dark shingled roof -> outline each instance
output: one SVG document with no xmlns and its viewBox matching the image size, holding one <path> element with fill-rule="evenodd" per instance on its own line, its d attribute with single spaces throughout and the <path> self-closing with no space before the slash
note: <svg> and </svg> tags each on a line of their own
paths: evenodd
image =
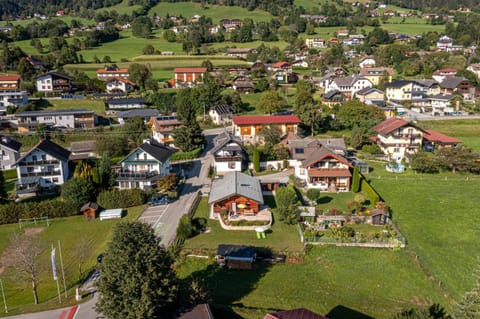
<svg viewBox="0 0 480 319">
<path fill-rule="evenodd" d="M 412 81 L 408 80 L 395 80 L 395 81 L 385 84 L 385 88 L 400 88 L 407 85 L 412 83 Z"/>
<path fill-rule="evenodd" d="M 208 304 L 199 304 L 194 307 L 194 308 L 180 316 L 178 319 L 212 319 L 214 318 L 211 312 L 210 308 Z"/>
<path fill-rule="evenodd" d="M 70 151 L 60 146 L 59 145 L 48 140 L 39 140 L 41 141 L 29 151 L 20 158 L 19 159 L 16 163 L 20 162 L 36 149 L 39 149 L 48 154 L 62 161 L 68 161 L 70 155 Z"/>
<path fill-rule="evenodd" d="M 231 245 L 224 244 L 220 244 L 217 249 L 217 256 L 233 257 L 233 258 L 237 257 L 238 258 L 254 258 L 255 256 L 255 247 L 251 246 Z"/>
<path fill-rule="evenodd" d="M 241 149 L 245 152 L 246 152 L 239 137 L 234 136 L 226 131 L 225 131 L 220 134 L 214 138 L 213 143 L 214 141 L 214 146 L 212 150 L 210 150 L 209 154 L 214 154 L 224 147 L 225 146 L 230 143 L 234 143 L 238 144 Z"/>
<path fill-rule="evenodd" d="M 125 118 L 123 119 L 130 118 L 138 117 L 147 118 L 154 117 L 158 116 L 159 112 L 157 109 L 134 109 L 129 111 L 119 112 L 117 115 L 118 118 Z"/>
<path fill-rule="evenodd" d="M 0 145 L 15 151 L 19 151 L 22 144 L 21 143 L 6 136 L 0 135 Z"/>
<path fill-rule="evenodd" d="M 453 76 L 451 77 L 447 77 L 440 83 L 440 87 L 443 88 L 450 89 L 454 89 L 464 81 L 468 81 L 469 80 L 463 77 L 457 77 Z"/>
<path fill-rule="evenodd" d="M 164 163 L 175 151 L 173 149 L 163 145 L 153 140 L 148 140 L 148 141 L 139 146 L 138 148 L 144 151 L 152 156 L 156 159 Z"/>
<path fill-rule="evenodd" d="M 307 167 L 327 157 L 332 157 L 345 164 L 351 167 L 351 164 L 349 164 L 348 160 L 342 156 L 336 153 L 332 150 L 325 146 L 323 146 L 315 150 L 306 158 L 302 161 L 302 165 L 303 167 Z"/>
<path fill-rule="evenodd" d="M 214 110 L 219 114 L 232 114 L 233 112 L 231 106 L 224 104 L 220 104 L 222 105 L 216 105 L 212 107 L 212 110 Z"/>
</svg>

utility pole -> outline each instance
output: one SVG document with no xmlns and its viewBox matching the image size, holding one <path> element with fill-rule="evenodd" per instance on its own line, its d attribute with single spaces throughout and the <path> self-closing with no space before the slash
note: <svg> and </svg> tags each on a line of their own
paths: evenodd
<svg viewBox="0 0 480 319">
<path fill-rule="evenodd" d="M 60 240 L 58 240 L 59 254 L 62 271 L 62 275 L 64 288 L 65 299 L 66 298 L 68 297 L 67 293 L 67 289 L 66 285 L 65 276 L 64 268 L 62 254 Z"/>
</svg>

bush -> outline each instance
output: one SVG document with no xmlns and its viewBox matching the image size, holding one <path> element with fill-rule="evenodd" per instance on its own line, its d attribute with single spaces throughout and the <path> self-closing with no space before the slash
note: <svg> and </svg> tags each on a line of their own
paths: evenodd
<svg viewBox="0 0 480 319">
<path fill-rule="evenodd" d="M 253 167 L 256 173 L 260 171 L 260 155 L 259 151 L 257 147 L 255 147 L 253 151 L 253 158 L 252 163 L 253 161 Z"/>
<path fill-rule="evenodd" d="M 177 237 L 180 239 L 186 239 L 192 236 L 194 232 L 194 227 L 193 229 L 191 218 L 187 215 L 183 215 L 180 220 L 179 223 L 177 230 Z"/>
<path fill-rule="evenodd" d="M 315 188 L 310 188 L 306 193 L 307 198 L 311 200 L 312 201 L 317 201 L 320 197 L 320 190 Z"/>
<path fill-rule="evenodd" d="M 16 203 L 12 202 L 4 205 L 0 205 L 0 224 L 17 223 L 20 218 L 26 219 L 27 218 L 35 218 L 48 216 L 50 218 L 74 216 L 79 213 L 77 204 L 74 202 L 64 201 L 57 199 L 47 200 L 37 202 L 24 202 Z"/>
<path fill-rule="evenodd" d="M 100 193 L 97 199 L 97 203 L 102 207 L 107 209 L 118 208 L 125 208 L 142 205 L 146 202 L 147 197 L 145 192 L 141 190 L 137 189 L 121 190 L 114 189 L 109 191 L 104 191 Z"/>
<path fill-rule="evenodd" d="M 200 148 L 198 148 L 188 152 L 177 152 L 173 154 L 170 158 L 170 161 L 185 160 L 191 159 L 198 158 L 203 149 Z"/>
<path fill-rule="evenodd" d="M 17 177 L 17 171 L 16 169 L 12 169 L 10 170 L 4 170 L 3 173 L 5 180 L 14 179 L 18 178 Z"/>
<path fill-rule="evenodd" d="M 383 154 L 382 150 L 380 148 L 377 144 L 365 144 L 367 145 L 363 145 L 362 150 L 361 148 L 362 152 L 374 155 L 379 154 Z"/>
<path fill-rule="evenodd" d="M 353 172 L 352 182 L 352 186 L 351 188 L 352 192 L 357 193 L 360 191 L 360 186 L 361 176 L 359 172 L 359 170 L 357 166 L 355 166 Z"/>
</svg>

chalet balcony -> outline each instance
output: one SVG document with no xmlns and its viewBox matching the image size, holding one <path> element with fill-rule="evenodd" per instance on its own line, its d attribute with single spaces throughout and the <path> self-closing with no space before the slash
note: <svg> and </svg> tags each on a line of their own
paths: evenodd
<svg viewBox="0 0 480 319">
<path fill-rule="evenodd" d="M 215 161 L 218 162 L 227 162 L 242 161 L 242 156 L 238 155 L 240 156 L 215 156 Z"/>
<path fill-rule="evenodd" d="M 157 177 L 159 177 L 159 173 L 157 171 L 147 172 L 132 172 L 125 171 L 118 173 L 117 180 L 142 180 L 142 181 L 151 179 Z"/>
<path fill-rule="evenodd" d="M 396 139 L 400 139 L 404 138 L 405 139 L 409 139 L 422 138 L 422 134 L 395 134 L 391 136 Z"/>
<path fill-rule="evenodd" d="M 53 176 L 57 176 L 61 175 L 61 171 L 46 171 L 44 172 L 35 172 L 25 173 L 21 173 L 21 178 L 32 177 L 36 177 Z"/>
<path fill-rule="evenodd" d="M 51 165 L 58 165 L 60 161 L 56 160 L 37 160 L 35 161 L 21 162 L 17 164 L 20 166 L 34 166 Z"/>
</svg>

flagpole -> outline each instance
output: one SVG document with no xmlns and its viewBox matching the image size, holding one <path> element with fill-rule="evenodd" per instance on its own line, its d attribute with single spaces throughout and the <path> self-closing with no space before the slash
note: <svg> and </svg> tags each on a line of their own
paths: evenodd
<svg viewBox="0 0 480 319">
<path fill-rule="evenodd" d="M 64 288 L 65 299 L 66 298 L 68 297 L 67 292 L 67 288 L 65 279 L 65 275 L 63 261 L 62 255 L 61 246 L 60 240 L 58 240 L 59 254 L 62 271 L 62 275 Z"/>
<path fill-rule="evenodd" d="M 55 249 L 52 241 L 52 253 L 51 251 L 52 264 L 53 278 L 56 282 L 58 295 L 59 303 L 61 303 L 61 297 L 60 290 L 57 273 L 56 269 L 55 254 Z"/>
<path fill-rule="evenodd" d="M 3 300 L 5 309 L 5 313 L 8 313 L 8 309 L 6 301 L 6 298 L 4 290 L 3 282 L 1 278 L 0 279 L 0 285 L 3 297 Z"/>
</svg>

